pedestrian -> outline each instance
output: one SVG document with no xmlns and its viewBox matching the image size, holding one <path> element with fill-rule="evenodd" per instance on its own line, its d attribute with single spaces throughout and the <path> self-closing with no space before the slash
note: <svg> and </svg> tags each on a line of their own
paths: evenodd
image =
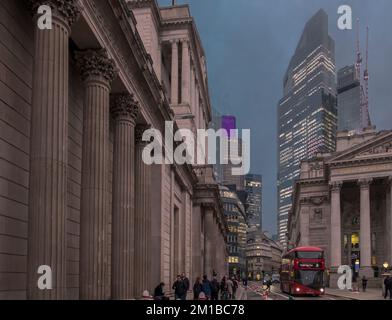
<svg viewBox="0 0 392 320">
<path fill-rule="evenodd" d="M 362 284 L 363 292 L 367 292 L 366 291 L 368 280 L 366 277 L 367 276 L 363 276 L 362 280 Z"/>
<path fill-rule="evenodd" d="M 203 301 L 208 300 L 205 294 L 203 293 L 205 292 L 201 292 L 199 296 L 198 300 Z"/>
<path fill-rule="evenodd" d="M 199 298 L 199 296 L 202 291 L 202 284 L 200 276 L 199 278 L 198 276 L 194 284 L 193 289 L 194 300 L 198 300 Z"/>
<path fill-rule="evenodd" d="M 184 284 L 185 288 L 185 292 L 183 298 L 182 296 L 182 300 L 186 300 L 187 298 L 187 294 L 190 288 L 190 283 L 189 279 L 185 276 L 185 273 L 182 273 L 181 278 Z"/>
<path fill-rule="evenodd" d="M 232 278 L 233 286 L 233 294 L 232 299 L 235 300 L 236 298 L 236 294 L 238 287 L 238 282 L 235 278 L 235 277 Z"/>
<path fill-rule="evenodd" d="M 392 278 L 389 276 L 388 275 L 384 281 L 384 286 L 385 290 L 384 299 L 387 299 L 389 292 L 390 300 L 392 300 Z"/>
<path fill-rule="evenodd" d="M 233 282 L 229 277 L 226 281 L 227 288 L 228 298 L 230 301 L 233 297 Z"/>
<path fill-rule="evenodd" d="M 226 300 L 228 299 L 228 295 L 227 284 L 226 277 L 224 276 L 221 281 L 220 287 L 221 293 L 221 300 Z"/>
<path fill-rule="evenodd" d="M 175 300 L 183 300 L 184 295 L 186 291 L 185 289 L 185 285 L 183 281 L 182 280 L 180 275 L 178 275 L 176 280 L 173 285 L 172 288 L 174 290 L 175 296 Z"/>
<path fill-rule="evenodd" d="M 148 290 L 144 290 L 142 296 L 142 300 L 153 300 L 153 298 L 150 294 Z"/>
<path fill-rule="evenodd" d="M 219 288 L 220 286 L 218 281 L 217 280 L 216 276 L 214 276 L 212 281 L 211 282 L 211 300 L 215 300 L 214 301 L 218 300 L 219 294 Z"/>
<path fill-rule="evenodd" d="M 212 292 L 211 288 L 211 284 L 206 275 L 203 276 L 202 286 L 202 290 L 206 296 L 208 300 L 211 300 L 211 292 Z"/>
<path fill-rule="evenodd" d="M 165 283 L 162 282 L 155 288 L 154 293 L 154 300 L 167 300 L 167 298 L 164 291 Z"/>
</svg>

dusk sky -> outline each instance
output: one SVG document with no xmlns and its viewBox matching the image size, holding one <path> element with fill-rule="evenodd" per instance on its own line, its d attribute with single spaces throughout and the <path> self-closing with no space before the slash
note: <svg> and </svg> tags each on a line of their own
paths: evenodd
<svg viewBox="0 0 392 320">
<path fill-rule="evenodd" d="M 361 40 L 364 47 L 366 25 L 370 26 L 370 112 L 373 123 L 379 129 L 392 129 L 392 107 L 390 101 L 392 97 L 392 37 L 391 0 L 222 0 L 177 0 L 178 4 L 189 3 L 197 25 L 207 57 L 210 92 L 213 106 L 223 114 L 236 115 L 238 128 L 251 129 L 252 146 L 251 144 L 252 173 L 263 174 L 263 229 L 276 234 L 277 206 L 277 190 L 276 186 L 277 166 L 277 104 L 282 95 L 282 79 L 306 23 L 309 18 L 322 7 L 329 15 L 330 34 L 335 41 L 337 68 L 355 63 L 356 30 L 342 31 L 337 28 L 338 15 L 337 10 L 340 5 L 349 5 L 353 8 L 354 28 L 356 17 L 361 19 Z M 160 5 L 170 5 L 172 0 L 159 0 Z"/>
</svg>

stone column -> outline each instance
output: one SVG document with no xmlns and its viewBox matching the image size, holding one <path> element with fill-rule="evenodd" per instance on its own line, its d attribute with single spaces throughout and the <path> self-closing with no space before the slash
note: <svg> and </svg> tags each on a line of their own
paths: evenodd
<svg viewBox="0 0 392 320">
<path fill-rule="evenodd" d="M 360 276 L 373 277 L 373 271 L 371 267 L 371 232 L 370 209 L 370 185 L 373 179 L 362 179 L 358 181 L 360 188 Z"/>
<path fill-rule="evenodd" d="M 192 215 L 192 271 L 194 281 L 197 277 L 201 277 L 203 268 L 201 261 L 202 261 L 201 253 L 202 249 L 201 234 L 201 218 L 202 213 L 201 206 L 197 204 L 193 206 Z"/>
<path fill-rule="evenodd" d="M 215 227 L 214 220 L 214 209 L 209 207 L 205 207 L 204 212 L 204 224 L 205 236 L 204 240 L 205 244 L 204 270 L 204 273 L 211 279 L 213 266 L 212 265 L 213 261 L 214 249 L 215 244 L 214 243 L 214 231 Z"/>
<path fill-rule="evenodd" d="M 172 42 L 171 40 L 172 48 L 172 58 L 171 79 L 171 104 L 174 105 L 178 105 L 179 101 L 179 91 L 178 93 L 179 85 L 179 63 L 178 46 L 178 42 L 177 40 L 173 40 Z"/>
<path fill-rule="evenodd" d="M 82 52 L 78 52 L 76 56 L 81 73 L 85 88 L 82 162 L 82 174 L 80 240 L 80 299 L 106 299 L 109 285 L 107 275 L 109 266 L 108 243 L 108 219 L 111 209 L 109 205 L 109 120 L 110 113 L 109 106 L 110 83 L 114 80 L 116 72 L 113 61 L 108 58 L 105 50 L 89 50 Z"/>
<path fill-rule="evenodd" d="M 191 70 L 190 61 L 189 41 L 185 39 L 186 40 L 182 40 L 182 104 L 190 104 L 190 68 Z"/>
<path fill-rule="evenodd" d="M 135 149 L 134 140 L 135 122 L 138 115 L 139 105 L 131 94 L 126 93 L 112 95 L 111 111 L 115 121 L 114 129 L 115 133 L 114 137 L 113 172 L 112 219 L 112 264 L 111 287 L 112 299 L 121 300 L 133 298 L 134 281 L 133 276 L 134 268 L 133 264 L 134 260 L 134 228 L 135 222 L 134 215 L 135 205 L 134 200 L 135 184 L 134 177 Z"/>
<path fill-rule="evenodd" d="M 68 131 L 69 64 L 69 38 L 71 31 L 70 27 L 75 21 L 80 13 L 75 1 L 69 1 L 65 7 L 65 1 L 51 1 L 49 4 L 52 9 L 52 30 L 40 30 L 37 25 L 37 11 L 39 6 L 48 3 L 47 1 L 30 0 L 30 4 L 34 16 L 35 34 L 33 87 L 31 123 L 30 158 L 29 215 L 29 226 L 27 280 L 27 299 L 66 299 L 66 257 L 67 235 L 66 231 L 67 201 Z M 49 266 L 52 271 L 52 290 L 39 290 L 38 285 L 38 268 L 44 265 Z"/>
<path fill-rule="evenodd" d="M 338 268 L 341 264 L 341 247 L 342 243 L 341 238 L 341 207 L 340 196 L 341 192 L 342 182 L 334 182 L 331 186 L 331 248 L 330 252 L 331 262 L 331 268 Z"/>
<path fill-rule="evenodd" d="M 135 253 L 134 257 L 135 269 L 135 297 L 140 298 L 144 290 L 147 290 L 155 284 L 150 283 L 151 271 L 150 265 L 151 259 L 151 244 L 152 240 L 151 229 L 152 222 L 151 211 L 151 173 L 150 169 L 151 167 L 143 162 L 142 155 L 144 149 L 148 142 L 142 141 L 143 133 L 151 127 L 147 126 L 138 126 L 136 130 L 136 187 L 135 218 Z"/>
<path fill-rule="evenodd" d="M 386 203 L 386 223 L 385 230 L 387 247 L 386 245 L 387 250 L 385 257 L 386 256 L 388 260 L 385 260 L 390 264 L 388 265 L 392 265 L 392 231 L 391 233 L 392 227 L 392 176 L 389 176 L 387 180 L 388 185 L 386 193 L 386 198 L 387 196 Z M 381 261 L 383 263 L 386 261 Z"/>
</svg>

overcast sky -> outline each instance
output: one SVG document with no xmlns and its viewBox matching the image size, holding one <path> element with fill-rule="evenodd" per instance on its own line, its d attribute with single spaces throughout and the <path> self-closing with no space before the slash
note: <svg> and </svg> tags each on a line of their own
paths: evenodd
<svg viewBox="0 0 392 320">
<path fill-rule="evenodd" d="M 263 193 L 263 229 L 276 234 L 277 207 L 276 186 L 277 164 L 277 118 L 276 113 L 278 101 L 282 96 L 282 79 L 290 59 L 293 54 L 307 20 L 322 7 L 329 14 L 330 33 L 336 43 L 336 62 L 338 68 L 355 62 L 356 31 L 342 31 L 337 28 L 338 15 L 337 10 L 340 5 L 346 4 L 352 7 L 354 20 L 359 17 L 361 21 L 362 46 L 365 44 L 365 29 L 368 24 L 370 28 L 370 110 L 372 121 L 380 129 L 392 129 L 392 77 L 388 74 L 392 73 L 392 0 L 386 0 L 177 0 L 178 4 L 189 3 L 207 55 L 209 84 L 213 106 L 223 114 L 231 114 L 237 117 L 238 127 L 251 129 L 252 146 L 251 150 L 252 172 L 263 175 L 264 188 Z M 172 0 L 158 0 L 161 5 L 170 5 Z"/>
</svg>

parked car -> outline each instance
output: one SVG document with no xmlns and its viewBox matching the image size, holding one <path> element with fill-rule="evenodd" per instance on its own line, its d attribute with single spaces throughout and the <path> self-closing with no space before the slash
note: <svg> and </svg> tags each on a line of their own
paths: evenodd
<svg viewBox="0 0 392 320">
<path fill-rule="evenodd" d="M 273 274 L 272 277 L 272 282 L 273 284 L 277 284 L 280 283 L 280 275 L 278 274 Z"/>
</svg>

